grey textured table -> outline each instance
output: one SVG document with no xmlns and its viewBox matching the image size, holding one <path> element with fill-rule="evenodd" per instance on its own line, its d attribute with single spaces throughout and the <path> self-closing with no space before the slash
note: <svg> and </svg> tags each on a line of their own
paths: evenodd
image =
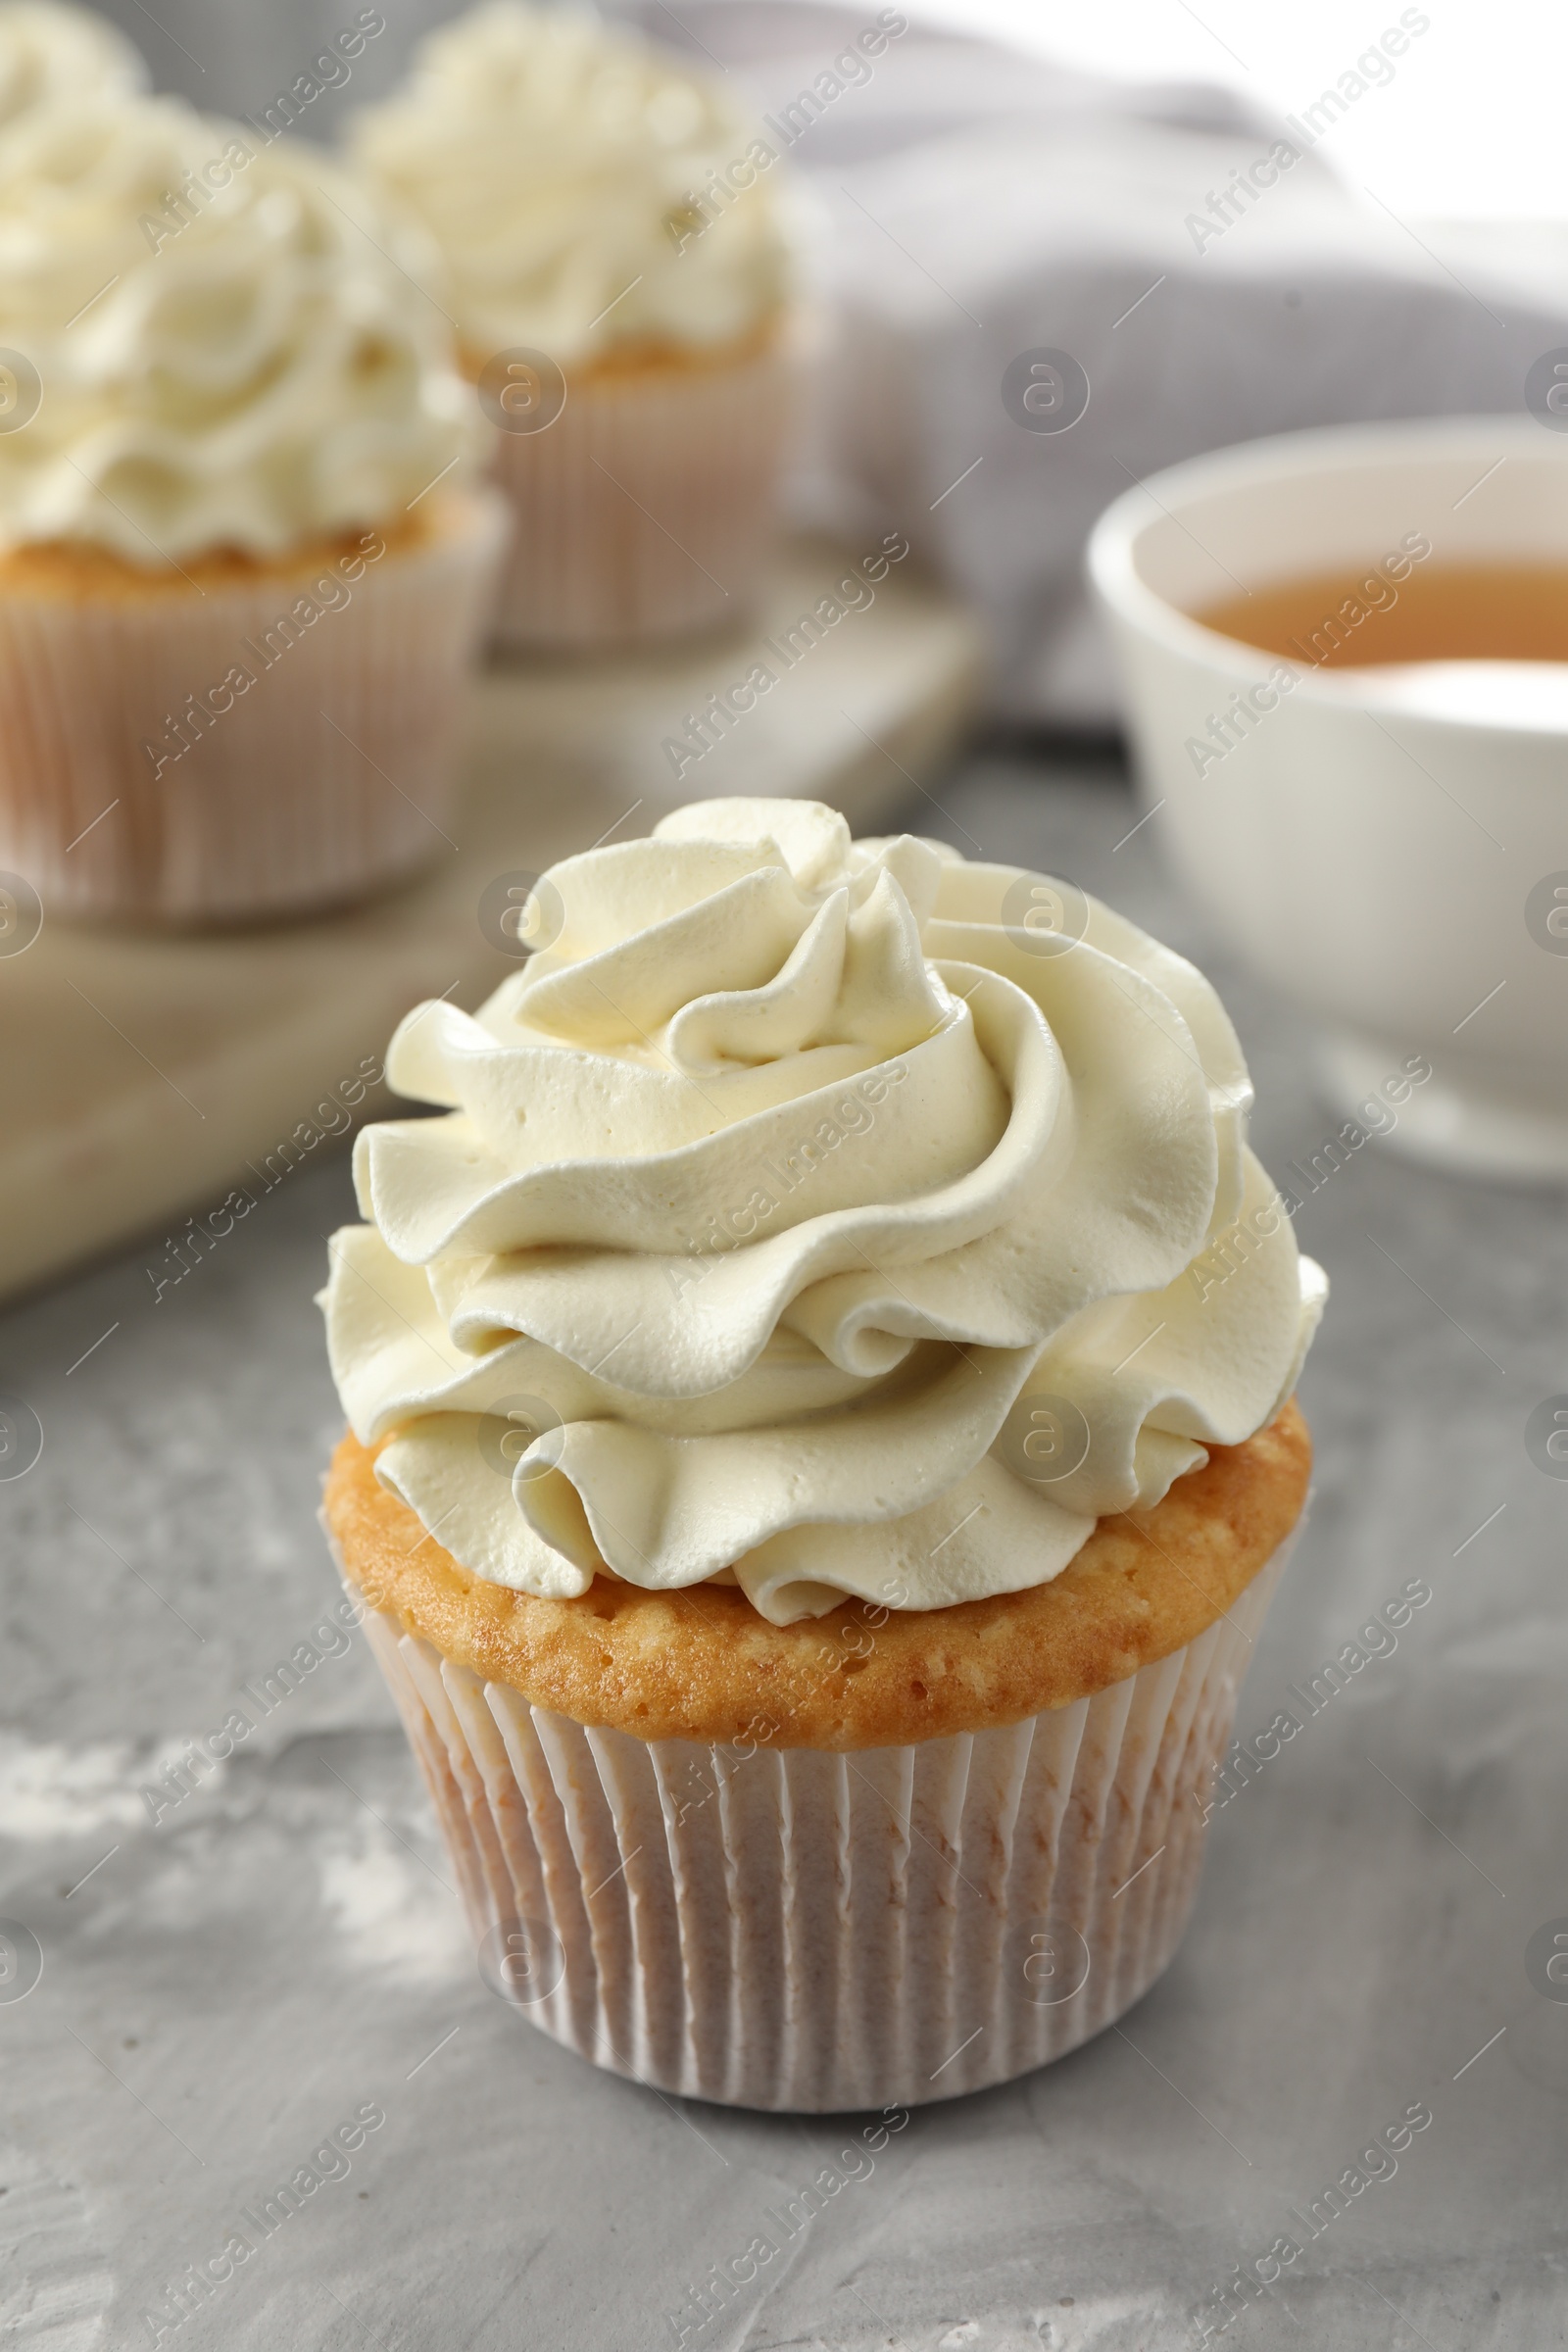
<svg viewBox="0 0 1568 2352">
<path fill-rule="evenodd" d="M 678 2103 L 595 2072 L 537 2034 L 479 1982 L 413 1763 L 361 1637 L 318 1664 L 227 1764 L 152 1821 L 140 1789 L 320 1622 L 336 1591 L 314 1515 L 338 1420 L 313 1304 L 327 1230 L 353 1213 L 345 1162 L 298 1171 L 174 1286 L 163 1239 L 15 1312 L 0 1326 L 0 1389 L 23 1395 L 45 1431 L 37 1466 L 0 1489 L 6 1590 L 0 1912 L 37 1938 L 43 1974 L 25 1997 L 0 2001 L 0 2340 L 62 2352 L 113 2345 L 640 2352 L 683 2340 L 708 2352 L 1009 2352 L 1197 2345 L 1215 2287 L 1286 2236 L 1302 2249 L 1229 2331 L 1242 2346 L 1549 2347 L 1568 2337 L 1568 2017 L 1530 1939 L 1568 1912 L 1564 1576 L 1568 1483 L 1541 1473 L 1524 1444 L 1531 1409 L 1568 1384 L 1568 1224 L 1560 1198 L 1450 1181 L 1402 1162 L 1380 1138 L 1320 1185 L 1297 1222 L 1337 1287 L 1302 1391 L 1320 1447 L 1314 1510 L 1244 1690 L 1238 1729 L 1251 1735 L 1410 1578 L 1433 1596 L 1215 1819 L 1199 1910 L 1176 1965 L 1119 2031 L 1013 2086 L 914 2114 L 760 2270 L 703 2319 L 691 2293 L 858 2135 L 864 2119 L 773 2120 Z M 1294 1018 L 1217 957 L 1163 879 L 1119 783 L 987 760 L 907 821 L 1079 879 L 1208 965 L 1237 1016 L 1261 1097 L 1253 1138 L 1268 1164 L 1306 1163 L 1335 1123 L 1310 1092 Z M 240 2219 L 358 2114 L 360 2143 L 270 2236 Z M 1432 2122 L 1316 2230 L 1300 2217 L 1411 2106 Z M 222 2283 L 191 2284 L 235 2230 L 261 2241 Z M 27 1983 L 26 1939 L 0 1997 Z"/>
</svg>

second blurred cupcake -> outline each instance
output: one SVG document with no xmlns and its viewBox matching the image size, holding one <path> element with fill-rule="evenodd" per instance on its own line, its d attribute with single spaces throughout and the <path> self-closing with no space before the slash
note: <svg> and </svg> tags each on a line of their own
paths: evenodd
<svg viewBox="0 0 1568 2352">
<path fill-rule="evenodd" d="M 312 151 L 165 101 L 107 96 L 38 106 L 0 132 L 0 859 L 59 909 L 176 923 L 251 917 L 348 899 L 445 854 L 462 681 L 479 631 L 504 530 L 502 502 L 462 486 L 484 436 L 454 367 L 442 315 L 416 283 L 424 242 L 388 226 L 368 197 Z"/>
<path fill-rule="evenodd" d="M 426 40 L 405 93 L 361 117 L 352 150 L 364 175 L 430 231 L 446 259 L 465 364 L 499 433 L 495 467 L 519 522 L 498 615 L 498 636 L 511 645 L 593 646 L 675 635 L 744 617 L 754 601 L 770 541 L 791 398 L 790 260 L 768 140 L 714 88 L 637 40 L 571 14 L 536 11 L 498 0 Z"/>
</svg>

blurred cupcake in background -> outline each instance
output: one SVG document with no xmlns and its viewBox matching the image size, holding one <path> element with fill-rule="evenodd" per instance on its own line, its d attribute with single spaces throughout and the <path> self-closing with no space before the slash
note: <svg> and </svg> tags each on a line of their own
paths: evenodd
<svg viewBox="0 0 1568 2352">
<path fill-rule="evenodd" d="M 444 254 L 465 365 L 499 434 L 494 466 L 518 518 L 496 626 L 504 644 L 587 646 L 677 635 L 743 617 L 755 599 L 769 547 L 791 402 L 791 256 L 771 144 L 718 89 L 639 40 L 575 15 L 498 2 L 430 36 L 402 94 L 358 119 L 353 158 L 378 193 L 424 223 Z"/>
<path fill-rule="evenodd" d="M 78 100 L 94 96 L 132 93 L 145 87 L 148 76 L 144 61 L 126 38 L 103 18 L 82 10 L 47 4 L 47 0 L 17 0 L 17 4 L 0 6 L 0 129 L 38 105 L 62 98 Z"/>
<path fill-rule="evenodd" d="M 183 922 L 261 915 L 349 898 L 448 853 L 447 823 L 463 678 L 482 624 L 506 525 L 502 501 L 466 485 L 484 434 L 453 363 L 444 316 L 416 281 L 438 264 L 418 236 L 385 222 L 367 194 L 310 149 L 161 100 L 115 95 L 39 106 L 0 132 L 0 856 L 57 909 Z"/>
</svg>

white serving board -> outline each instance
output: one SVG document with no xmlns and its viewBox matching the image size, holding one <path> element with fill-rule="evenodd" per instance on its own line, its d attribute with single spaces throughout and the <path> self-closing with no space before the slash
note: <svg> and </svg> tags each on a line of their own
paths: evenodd
<svg viewBox="0 0 1568 2352">
<path fill-rule="evenodd" d="M 344 1082 L 379 1057 L 398 1019 L 420 998 L 445 995 L 471 1009 L 512 967 L 478 928 L 478 900 L 497 873 L 539 870 L 613 828 L 616 839 L 648 831 L 663 810 L 689 799 L 735 792 L 826 799 L 864 833 L 940 772 L 974 711 L 983 670 L 975 623 L 905 564 L 887 575 L 872 606 L 845 614 L 720 741 L 677 777 L 664 742 L 685 735 L 684 716 L 745 677 L 763 650 L 845 572 L 847 558 L 829 545 L 803 541 L 786 549 L 757 629 L 672 651 L 495 667 L 476 683 L 453 848 L 415 884 L 365 906 L 294 923 L 201 935 L 132 933 L 49 919 L 24 953 L 0 959 L 0 1296 L 12 1295 L 137 1234 L 150 1237 L 152 1265 L 178 1270 L 163 1240 L 177 1241 L 188 1213 L 207 1219 L 237 1180 L 258 1194 L 285 1140 L 341 1124 Z M 379 1087 L 352 1105 L 354 1118 L 387 1114 L 393 1100 Z M 289 1155 L 313 1161 L 337 1146 L 325 1138 Z"/>
</svg>

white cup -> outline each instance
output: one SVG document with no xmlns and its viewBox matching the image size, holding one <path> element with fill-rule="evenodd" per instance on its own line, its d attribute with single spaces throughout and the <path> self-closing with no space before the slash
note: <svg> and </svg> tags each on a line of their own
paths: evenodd
<svg viewBox="0 0 1568 2352">
<path fill-rule="evenodd" d="M 1528 415 L 1347 427 L 1279 437 L 1187 462 L 1127 492 L 1102 516 L 1089 545 L 1090 573 L 1116 639 L 1142 789 L 1173 866 L 1236 951 L 1314 1017 L 1323 1086 L 1347 1118 L 1411 1056 L 1425 1057 L 1434 1074 L 1403 1102 L 1393 1142 L 1433 1162 L 1479 1173 L 1568 1179 L 1568 664 L 1444 663 L 1330 668 L 1282 660 L 1202 626 L 1193 613 L 1289 578 L 1343 572 L 1347 588 L 1417 540 L 1430 544 L 1426 562 L 1568 564 L 1568 435 Z"/>
</svg>

